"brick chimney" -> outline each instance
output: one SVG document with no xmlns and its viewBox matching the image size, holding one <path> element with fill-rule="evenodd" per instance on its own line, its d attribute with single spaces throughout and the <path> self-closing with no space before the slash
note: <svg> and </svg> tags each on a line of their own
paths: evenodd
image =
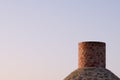
<svg viewBox="0 0 120 80">
<path fill-rule="evenodd" d="M 80 42 L 78 45 L 78 68 L 72 72 L 65 78 L 63 79 L 66 80 L 120 80 L 120 78 L 118 78 L 115 74 L 110 71 L 111 70 L 106 69 L 106 44 L 103 42 L 89 41 L 85 41 L 87 42 Z"/>
<path fill-rule="evenodd" d="M 80 42 L 78 45 L 78 68 L 89 67 L 101 67 L 105 68 L 106 64 L 106 57 L 105 53 L 106 49 L 105 51 L 106 47 L 106 46 L 104 42 L 92 42 L 94 41 L 90 42 L 89 41 L 87 42 Z"/>
</svg>

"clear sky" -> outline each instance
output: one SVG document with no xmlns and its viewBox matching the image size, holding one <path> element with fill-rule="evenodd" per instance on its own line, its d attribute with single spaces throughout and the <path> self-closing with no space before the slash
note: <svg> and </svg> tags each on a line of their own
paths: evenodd
<svg viewBox="0 0 120 80">
<path fill-rule="evenodd" d="M 107 68 L 120 77 L 120 0 L 0 0 L 0 80 L 61 80 L 74 70 L 77 69 L 77 56 L 78 42 L 85 41 L 101 41 L 106 42 L 107 46 Z"/>
</svg>

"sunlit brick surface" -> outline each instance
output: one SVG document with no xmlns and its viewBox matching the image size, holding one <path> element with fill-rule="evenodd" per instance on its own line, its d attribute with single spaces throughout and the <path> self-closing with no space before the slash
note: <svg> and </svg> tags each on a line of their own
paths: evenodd
<svg viewBox="0 0 120 80">
<path fill-rule="evenodd" d="M 106 63 L 105 65 L 105 43 L 101 42 L 82 42 L 78 44 L 78 68 L 87 67 L 105 67 Z"/>
<path fill-rule="evenodd" d="M 106 69 L 105 65 L 106 67 L 106 58 L 105 60 L 106 56 L 105 53 L 106 51 L 105 50 L 106 46 L 104 42 L 82 42 L 78 44 L 78 69 L 77 69 L 68 75 L 64 80 L 120 80 L 117 76 L 107 69 Z"/>
</svg>

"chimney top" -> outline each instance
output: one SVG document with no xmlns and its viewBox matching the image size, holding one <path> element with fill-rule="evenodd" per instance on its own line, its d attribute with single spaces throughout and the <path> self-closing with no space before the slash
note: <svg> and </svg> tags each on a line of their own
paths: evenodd
<svg viewBox="0 0 120 80">
<path fill-rule="evenodd" d="M 106 44 L 104 42 L 94 41 L 86 41 L 84 42 L 80 42 L 78 45 L 78 68 L 89 67 L 104 67 L 105 69 L 106 64 L 106 60 L 105 56 L 106 58 L 105 54 Z"/>
</svg>

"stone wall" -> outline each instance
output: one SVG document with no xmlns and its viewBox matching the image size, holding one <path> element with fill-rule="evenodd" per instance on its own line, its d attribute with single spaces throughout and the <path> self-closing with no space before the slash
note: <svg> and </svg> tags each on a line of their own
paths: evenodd
<svg viewBox="0 0 120 80">
<path fill-rule="evenodd" d="M 117 76 L 107 69 L 100 67 L 99 68 L 93 67 L 84 67 L 86 68 L 81 68 L 74 71 L 63 80 L 120 80 Z"/>
<path fill-rule="evenodd" d="M 107 69 L 106 69 L 105 65 L 106 67 L 106 58 L 105 60 L 106 54 L 105 55 L 106 49 L 106 44 L 103 42 L 90 42 L 86 41 L 88 42 L 80 42 L 78 45 L 78 69 L 77 69 L 68 75 L 64 80 L 120 80 L 117 76 Z"/>
<path fill-rule="evenodd" d="M 89 67 L 104 67 L 105 69 L 106 63 L 105 64 L 106 61 L 105 56 L 106 58 L 105 53 L 105 46 L 106 48 L 105 43 L 101 42 L 80 42 L 78 45 L 78 68 Z"/>
</svg>

